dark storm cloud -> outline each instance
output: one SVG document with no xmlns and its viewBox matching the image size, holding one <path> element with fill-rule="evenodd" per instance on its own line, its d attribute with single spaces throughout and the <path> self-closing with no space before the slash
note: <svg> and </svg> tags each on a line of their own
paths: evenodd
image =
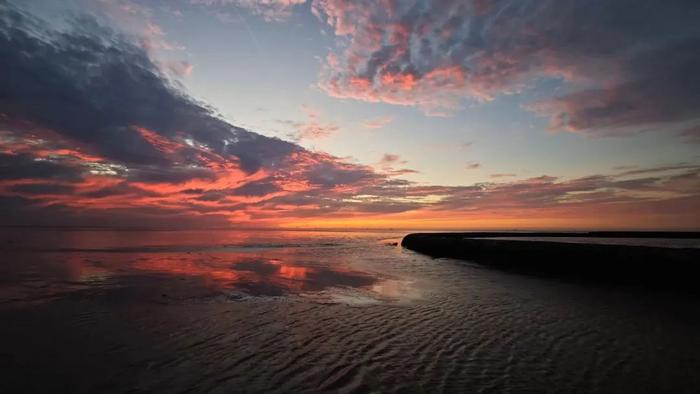
<svg viewBox="0 0 700 394">
<path fill-rule="evenodd" d="M 126 195 L 139 196 L 156 197 L 160 195 L 160 194 L 131 185 L 127 182 L 120 182 L 120 183 L 81 193 L 82 196 L 93 198 L 100 198 L 109 197 L 117 195 Z"/>
<path fill-rule="evenodd" d="M 20 184 L 10 187 L 10 192 L 16 192 L 22 194 L 37 194 L 41 195 L 52 194 L 67 194 L 71 193 L 75 191 L 75 187 L 71 185 L 48 183 L 36 183 L 34 184 Z"/>
<path fill-rule="evenodd" d="M 63 164 L 45 160 L 37 160 L 33 157 L 28 155 L 13 155 L 0 153 L 0 180 L 35 179 L 51 179 L 71 181 L 76 181 L 81 179 L 81 170 Z"/>
<path fill-rule="evenodd" d="M 338 186 L 357 184 L 374 180 L 381 178 L 379 175 L 373 172 L 368 168 L 357 166 L 338 166 L 331 162 L 326 162 L 315 165 L 308 172 L 308 179 L 311 184 L 325 188 L 332 188 Z"/>
<path fill-rule="evenodd" d="M 231 191 L 231 194 L 235 195 L 246 196 L 264 196 L 281 190 L 280 187 L 271 182 L 262 181 L 258 182 L 254 182 L 248 183 L 242 186 Z"/>
<path fill-rule="evenodd" d="M 61 29 L 26 12 L 15 3 L 0 0 L 0 180 L 25 182 L 21 185 L 0 184 L 0 193 L 12 195 L 14 205 L 26 204 L 27 221 L 41 212 L 42 222 L 61 215 L 91 217 L 98 221 L 105 216 L 79 209 L 87 205 L 92 210 L 115 212 L 114 206 L 121 205 L 135 217 L 137 212 L 157 214 L 172 209 L 191 209 L 191 213 L 246 208 L 227 202 L 229 198 L 263 197 L 282 190 L 285 182 L 323 189 L 382 180 L 366 168 L 344 163 L 335 157 L 309 152 L 297 145 L 274 138 L 269 138 L 231 125 L 217 117 L 210 107 L 191 98 L 163 74 L 136 38 L 118 34 L 89 17 L 80 16 L 68 21 L 69 29 Z M 31 180 L 61 181 L 65 184 L 25 184 Z M 271 176 L 262 180 L 256 174 L 266 171 Z M 107 205 L 100 206 L 93 201 L 111 199 Z M 194 202 L 217 203 L 221 206 L 198 205 Z M 60 201 L 51 196 L 63 190 Z M 5 215 L 6 222 L 18 215 Z M 33 197 L 18 199 L 17 194 Z"/>
<path fill-rule="evenodd" d="M 700 36 L 670 43 L 665 47 L 644 51 L 639 55 L 631 55 L 625 67 L 625 79 L 609 87 L 584 90 L 565 96 L 543 101 L 535 104 L 533 108 L 552 114 L 552 128 L 608 134 L 617 129 L 624 130 L 641 126 L 690 121 L 700 118 L 700 75 L 697 71 L 700 67 Z"/>
<path fill-rule="evenodd" d="M 211 180 L 216 179 L 216 175 L 210 168 L 198 168 L 173 166 L 169 167 L 159 166 L 142 166 L 129 171 L 127 178 L 129 181 L 151 183 L 181 183 L 194 178 L 198 179 Z"/>
<path fill-rule="evenodd" d="M 164 166 L 171 160 L 133 127 L 142 127 L 167 139 L 188 138 L 220 155 L 234 156 L 245 171 L 254 172 L 264 166 L 273 164 L 300 148 L 283 141 L 261 136 L 231 125 L 215 117 L 209 108 L 196 102 L 173 86 L 162 74 L 143 49 L 124 37 L 98 24 L 93 18 L 79 17 L 71 23 L 72 31 L 57 31 L 48 29 L 45 24 L 5 1 L 0 6 L 0 75 L 0 112 L 17 119 L 27 120 L 34 125 L 52 130 L 77 142 L 88 144 L 100 155 L 110 160 L 125 164 Z M 186 145 L 181 145 L 181 159 L 195 161 L 195 150 Z"/>
</svg>

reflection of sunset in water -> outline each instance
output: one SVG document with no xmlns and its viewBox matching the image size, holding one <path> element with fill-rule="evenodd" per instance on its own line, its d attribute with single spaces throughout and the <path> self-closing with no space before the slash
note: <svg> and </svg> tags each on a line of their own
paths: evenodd
<svg viewBox="0 0 700 394">
<path fill-rule="evenodd" d="M 245 253 L 201 253 L 197 252 L 183 253 L 124 253 L 106 252 L 50 253 L 44 254 L 45 260 L 35 262 L 36 265 L 51 269 L 43 271 L 61 283 L 71 283 L 75 285 L 96 285 L 109 279 L 117 281 L 121 278 L 139 276 L 169 279 L 167 278 L 194 279 L 206 288 L 219 291 L 238 290 L 254 295 L 280 295 L 291 292 L 316 292 L 336 287 L 359 288 L 370 290 L 379 280 L 370 274 L 351 270 L 341 266 L 332 268 L 319 266 L 306 266 L 299 262 L 288 263 L 284 260 L 294 261 L 294 256 L 283 249 L 274 251 L 275 258 L 267 258 Z"/>
<path fill-rule="evenodd" d="M 60 274 L 62 279 L 78 283 L 82 282 L 86 283 L 104 281 L 109 279 L 113 274 L 110 269 L 105 268 L 100 262 L 82 256 L 71 254 L 65 255 L 52 255 L 47 259 L 51 265 L 49 269 L 53 270 L 55 276 Z M 46 268 L 43 264 L 41 268 Z"/>
<path fill-rule="evenodd" d="M 333 270 L 289 264 L 277 258 L 273 259 L 255 258 L 247 254 L 221 253 L 202 255 L 198 253 L 181 254 L 159 253 L 144 253 L 136 256 L 132 259 L 131 268 L 136 271 L 158 274 L 193 277 L 200 278 L 210 285 L 222 289 L 229 289 L 242 288 L 258 292 L 259 288 L 274 289 L 276 293 L 280 291 L 296 291 L 319 290 L 337 285 L 346 285 L 347 279 L 371 277 L 367 274 L 348 271 L 341 268 Z M 329 276 L 336 280 L 327 280 Z"/>
<path fill-rule="evenodd" d="M 134 261 L 132 268 L 136 270 L 165 274 L 170 274 L 180 276 L 191 276 L 202 277 L 217 282 L 236 281 L 241 279 L 241 274 L 237 271 L 203 263 L 205 262 L 189 257 L 181 257 L 177 255 L 165 254 L 151 254 L 149 255 L 143 255 Z"/>
<path fill-rule="evenodd" d="M 281 265 L 279 269 L 279 276 L 284 278 L 291 279 L 295 279 L 302 280 L 306 278 L 308 268 L 302 267 L 293 266 Z"/>
<path fill-rule="evenodd" d="M 145 232 L 85 231 L 82 237 L 75 236 L 70 232 L 49 232 L 41 253 L 24 254 L 23 250 L 30 238 L 19 238 L 11 244 L 14 250 L 12 258 L 6 253 L 9 262 L 4 266 L 6 273 L 0 268 L 0 274 L 21 275 L 12 281 L 25 283 L 18 293 L 34 296 L 42 294 L 53 295 L 85 289 L 98 289 L 105 286 L 113 287 L 130 286 L 137 280 L 145 286 L 159 286 L 167 282 L 169 286 L 187 286 L 217 293 L 241 292 L 253 296 L 281 296 L 288 293 L 303 293 L 310 295 L 333 289 L 343 289 L 365 293 L 371 297 L 399 299 L 407 292 L 408 284 L 383 274 L 379 275 L 367 271 L 365 262 L 352 254 L 344 254 L 343 247 L 367 236 L 360 234 L 342 234 L 343 243 L 337 242 L 337 235 L 329 232 L 321 233 L 275 232 Z M 328 252 L 336 256 L 332 261 L 328 261 Z M 30 283 L 21 278 L 34 278 Z M 172 294 L 170 289 L 162 294 Z"/>
</svg>

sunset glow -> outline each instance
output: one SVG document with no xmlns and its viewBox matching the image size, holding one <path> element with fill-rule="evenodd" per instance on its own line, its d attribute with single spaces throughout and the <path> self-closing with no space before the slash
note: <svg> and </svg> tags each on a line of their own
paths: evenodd
<svg viewBox="0 0 700 394">
<path fill-rule="evenodd" d="M 599 36 L 581 38 L 575 46 L 557 39 L 567 31 L 566 21 L 547 21 L 545 6 L 532 5 L 517 18 L 511 8 L 491 2 L 450 2 L 425 14 L 398 2 L 350 2 L 335 0 L 280 2 L 187 2 L 172 4 L 75 0 L 54 8 L 39 2 L 2 3 L 3 97 L 0 103 L 0 197 L 3 201 L 3 224 L 186 228 L 201 227 L 498 229 L 503 228 L 697 228 L 700 219 L 700 166 L 694 130 L 698 127 L 697 81 L 677 71 L 695 66 L 699 58 L 680 49 L 699 35 L 690 20 L 677 42 L 593 19 L 598 32 L 616 34 L 621 40 L 594 54 L 584 40 L 598 41 Z M 468 26 L 498 24 L 500 29 L 483 28 L 476 43 Z M 645 40 L 645 51 L 636 54 L 619 51 L 640 41 Z M 80 15 L 90 22 L 71 27 L 69 14 Z M 269 65 L 284 63 L 281 56 L 292 56 L 283 73 Z M 572 9 L 554 7 L 564 20 L 575 15 Z M 639 19 L 656 23 L 653 10 L 644 10 Z M 214 44 L 219 54 L 210 53 L 198 38 Z M 228 63 L 226 50 L 246 58 Z M 258 78 L 269 71 L 270 83 Z M 666 58 L 659 64 L 644 59 Z M 668 13 L 681 12 L 670 5 Z"/>
</svg>

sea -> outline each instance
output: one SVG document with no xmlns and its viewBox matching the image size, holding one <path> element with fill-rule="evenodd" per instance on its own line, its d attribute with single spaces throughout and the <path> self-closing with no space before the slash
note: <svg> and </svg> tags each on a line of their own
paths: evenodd
<svg viewBox="0 0 700 394">
<path fill-rule="evenodd" d="M 697 393 L 700 387 L 700 305 L 695 295 L 589 283 L 502 271 L 473 262 L 425 256 L 400 247 L 403 231 L 346 231 L 212 230 L 182 231 L 128 230 L 96 228 L 0 228 L 0 393 L 39 392 L 54 393 L 197 392 L 230 393 L 306 392 L 551 393 Z"/>
</svg>

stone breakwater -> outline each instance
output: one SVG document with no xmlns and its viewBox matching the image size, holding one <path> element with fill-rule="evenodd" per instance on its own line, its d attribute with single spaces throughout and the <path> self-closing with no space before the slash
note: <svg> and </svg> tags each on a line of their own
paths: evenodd
<svg viewBox="0 0 700 394">
<path fill-rule="evenodd" d="M 617 238 L 636 240 L 641 239 L 667 239 L 700 240 L 700 233 L 682 232 L 593 232 L 589 233 L 416 233 L 405 236 L 400 244 L 407 249 L 434 257 L 442 257 L 468 260 L 487 266 L 519 272 L 559 277 L 569 279 L 600 282 L 639 284 L 649 287 L 656 287 L 700 293 L 697 272 L 700 265 L 700 247 L 680 247 L 656 246 L 652 241 L 645 245 L 605 242 Z"/>
</svg>

